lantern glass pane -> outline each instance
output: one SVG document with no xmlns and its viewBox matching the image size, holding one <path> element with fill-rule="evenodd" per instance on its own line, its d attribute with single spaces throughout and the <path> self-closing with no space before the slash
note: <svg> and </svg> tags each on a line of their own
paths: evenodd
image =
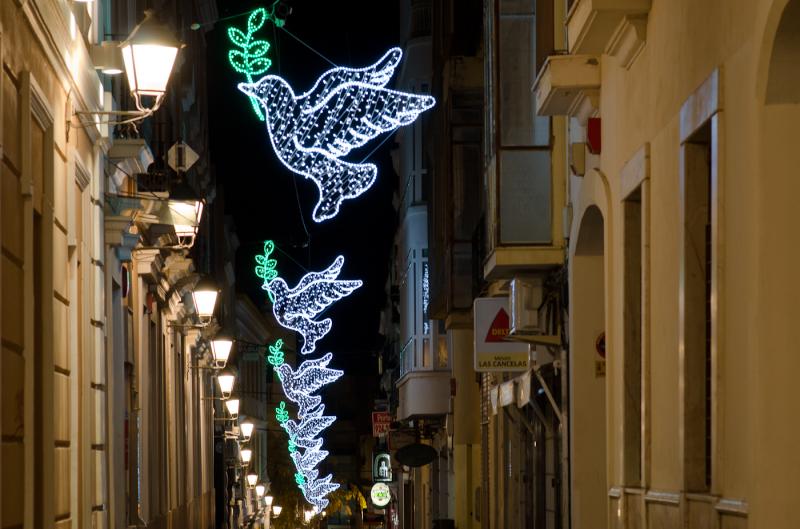
<svg viewBox="0 0 800 529">
<path fill-rule="evenodd" d="M 123 58 L 131 92 L 149 96 L 158 96 L 164 94 L 179 48 L 154 44 L 128 44 L 122 47 Z"/>
<path fill-rule="evenodd" d="M 254 429 L 254 424 L 250 422 L 245 422 L 240 425 L 241 432 L 243 437 L 248 438 L 250 438 Z"/>
<path fill-rule="evenodd" d="M 215 363 L 219 366 L 223 367 L 228 360 L 233 343 L 231 339 L 224 339 L 214 340 L 211 342 Z"/>
<path fill-rule="evenodd" d="M 228 395 L 231 393 L 234 383 L 235 378 L 234 375 L 219 375 L 217 378 L 220 389 L 223 395 Z"/>
<path fill-rule="evenodd" d="M 200 318 L 210 318 L 213 314 L 218 293 L 215 289 L 212 291 L 193 291 L 193 297 L 197 313 Z"/>
<path fill-rule="evenodd" d="M 195 234 L 199 223 L 202 212 L 202 202 L 198 201 L 177 201 L 171 200 L 167 202 L 170 211 L 171 223 L 174 227 L 176 233 L 179 237 L 184 236 L 190 236 Z"/>
<path fill-rule="evenodd" d="M 251 459 L 252 455 L 252 451 L 249 449 L 242 449 L 240 452 L 240 456 L 243 463 L 249 463 Z"/>
<path fill-rule="evenodd" d="M 231 399 L 226 401 L 226 406 L 230 415 L 234 416 L 238 415 L 239 407 L 239 400 L 237 399 Z"/>
</svg>

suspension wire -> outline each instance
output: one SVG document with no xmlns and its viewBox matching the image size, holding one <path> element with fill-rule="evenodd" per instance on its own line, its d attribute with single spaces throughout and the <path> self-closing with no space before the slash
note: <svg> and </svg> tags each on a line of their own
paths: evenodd
<svg viewBox="0 0 800 529">
<path fill-rule="evenodd" d="M 359 163 L 359 164 L 363 163 L 373 154 L 387 141 L 395 135 L 393 134 L 388 134 L 383 140 L 364 157 Z"/>
<path fill-rule="evenodd" d="M 293 184 L 298 211 L 299 218 L 300 218 L 302 227 L 306 237 L 307 253 L 307 265 L 310 266 L 311 248 L 311 236 L 308 230 L 304 217 L 298 189 L 297 178 L 292 175 L 290 177 Z M 276 31 L 276 25 L 273 21 L 272 27 L 273 39 L 275 46 L 275 57 L 279 74 L 282 76 L 281 62 L 280 57 L 280 45 L 278 35 Z"/>
<path fill-rule="evenodd" d="M 287 33 L 291 37 L 296 40 L 304 46 L 334 67 L 338 67 L 338 65 L 307 43 L 300 38 L 295 35 L 284 27 L 278 28 Z"/>
<path fill-rule="evenodd" d="M 279 245 L 275 244 L 275 248 L 281 253 L 287 257 L 304 271 L 307 273 L 311 273 L 308 269 L 295 259 L 288 253 L 282 249 Z"/>
</svg>

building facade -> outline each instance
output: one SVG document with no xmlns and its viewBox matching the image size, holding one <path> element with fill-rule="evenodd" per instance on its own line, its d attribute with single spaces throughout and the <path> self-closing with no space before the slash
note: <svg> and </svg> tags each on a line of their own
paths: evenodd
<svg viewBox="0 0 800 529">
<path fill-rule="evenodd" d="M 794 527 L 799 519 L 790 499 L 797 488 L 797 461 L 792 451 L 799 434 L 790 417 L 797 398 L 788 377 L 797 363 L 794 297 L 799 284 L 787 264 L 796 251 L 790 202 L 798 182 L 790 177 L 789 124 L 798 111 L 798 75 L 789 65 L 797 60 L 800 5 L 794 1 L 711 3 L 612 2 L 603 6 L 578 0 L 554 16 L 557 41 L 566 54 L 553 56 L 540 68 L 534 90 L 538 114 L 566 117 L 568 126 L 561 134 L 572 157 L 567 179 L 570 280 L 570 518 L 573 527 Z M 590 380 L 598 329 L 606 331 L 607 367 L 603 385 Z M 604 446 L 586 439 L 605 439 Z"/>
<path fill-rule="evenodd" d="M 791 503 L 797 467 L 791 446 L 798 440 L 792 417 L 794 355 L 797 282 L 791 272 L 794 232 L 789 124 L 797 111 L 797 75 L 799 7 L 795 0 L 721 3 L 625 1 L 499 1 L 474 6 L 439 2 L 431 9 L 431 91 L 438 99 L 422 143 L 428 178 L 425 219 L 431 326 L 446 335 L 453 388 L 448 411 L 453 417 L 453 472 L 456 526 L 611 528 L 690 527 L 716 528 L 793 527 L 798 521 Z M 476 373 L 473 362 L 476 327 L 472 307 L 475 298 L 508 299 L 508 340 L 531 345 L 528 370 Z M 427 498 L 414 497 L 414 510 L 435 502 L 431 479 L 417 476 Z M 408 420 L 402 380 L 397 383 L 397 420 Z M 433 527 L 433 516 L 403 520 L 403 527 Z M 399 291 L 400 336 L 408 317 Z M 430 476 L 433 466 L 410 472 Z M 412 141 L 399 135 L 401 151 Z"/>
<path fill-rule="evenodd" d="M 203 31 L 191 34 L 179 13 L 192 13 L 200 23 L 216 19 L 214 2 L 161 2 L 156 13 L 188 46 L 177 67 L 161 110 L 134 129 L 103 113 L 133 108 L 126 80 L 101 72 L 104 40 L 123 40 L 143 17 L 144 2 L 103 0 L 89 3 L 55 0 L 11 0 L 0 7 L 2 150 L 2 288 L 2 437 L 0 527 L 211 527 L 213 523 L 213 417 L 210 402 L 213 380 L 199 367 L 209 365 L 208 336 L 197 328 L 190 292 L 200 270 L 208 271 L 207 246 L 180 242 L 176 224 L 165 217 L 173 183 L 154 170 L 165 165 L 166 146 L 182 137 L 204 154 L 208 141 L 187 132 L 203 130 L 202 124 L 186 124 L 187 115 L 205 116 Z M 185 177 L 200 195 L 207 196 L 214 181 L 204 156 Z M 163 187 L 151 187 L 160 177 Z"/>
</svg>

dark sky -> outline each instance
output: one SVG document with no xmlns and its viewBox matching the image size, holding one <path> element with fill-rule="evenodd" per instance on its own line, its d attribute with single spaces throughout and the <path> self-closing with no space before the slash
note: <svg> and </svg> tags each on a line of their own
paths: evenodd
<svg viewBox="0 0 800 529">
<path fill-rule="evenodd" d="M 228 65 L 227 54 L 232 46 L 226 35 L 227 26 L 246 27 L 247 15 L 237 16 L 257 7 L 268 7 L 268 2 L 218 0 L 220 21 L 209 34 L 211 156 L 228 214 L 233 216 L 241 245 L 237 258 L 236 274 L 239 291 L 248 293 L 257 305 L 262 305 L 264 293 L 253 271 L 253 255 L 260 253 L 265 239 L 271 239 L 299 265 L 280 252 L 276 252 L 279 273 L 292 286 L 308 270 L 318 271 L 328 267 L 338 254 L 346 256 L 341 278 L 363 280 L 365 285 L 324 314 L 333 318 L 333 330 L 317 347 L 318 352 L 331 351 L 336 353 L 338 367 L 355 368 L 362 364 L 358 357 L 378 347 L 379 312 L 383 306 L 388 257 L 394 232 L 395 214 L 391 203 L 397 177 L 392 168 L 390 157 L 393 139 L 389 138 L 369 159 L 380 168 L 376 184 L 359 198 L 343 202 L 339 215 L 320 225 L 310 218 L 318 193 L 313 182 L 291 172 L 278 161 L 269 143 L 265 125 L 256 118 L 247 99 L 235 86 L 245 79 Z M 294 1 L 285 27 L 290 32 L 335 63 L 342 66 L 365 66 L 380 58 L 387 49 L 398 44 L 397 4 L 392 1 L 358 0 L 345 2 Z M 298 93 L 304 91 L 331 65 L 282 30 L 268 22 L 257 36 L 271 43 L 267 57 L 273 62 L 267 73 L 282 75 Z M 386 137 L 381 137 L 346 158 L 358 162 Z M 309 234 L 304 232 L 303 219 Z"/>
</svg>

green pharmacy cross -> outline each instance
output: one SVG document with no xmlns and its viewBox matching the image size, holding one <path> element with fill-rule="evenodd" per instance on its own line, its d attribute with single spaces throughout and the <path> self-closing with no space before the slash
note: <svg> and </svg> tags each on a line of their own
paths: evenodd
<svg viewBox="0 0 800 529">
<path fill-rule="evenodd" d="M 230 40 L 238 49 L 231 49 L 228 54 L 229 61 L 234 70 L 246 77 L 248 83 L 252 83 L 255 76 L 262 76 L 271 67 L 271 60 L 265 57 L 271 45 L 265 40 L 254 39 L 254 34 L 262 28 L 267 20 L 271 20 L 278 27 L 282 26 L 284 21 L 273 17 L 265 8 L 258 8 L 249 14 L 246 32 L 234 27 L 229 27 L 227 33 Z M 253 96 L 249 96 L 252 108 L 261 122 L 265 119 L 259 100 Z"/>
</svg>

